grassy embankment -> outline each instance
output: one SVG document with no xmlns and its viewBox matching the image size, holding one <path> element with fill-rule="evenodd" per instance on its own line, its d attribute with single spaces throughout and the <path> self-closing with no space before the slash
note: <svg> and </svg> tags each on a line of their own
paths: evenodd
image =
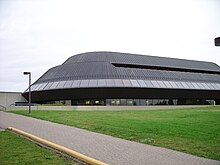
<svg viewBox="0 0 220 165">
<path fill-rule="evenodd" d="M 193 108 L 183 109 L 168 110 L 130 111 L 33 111 L 30 115 L 25 111 L 14 111 L 14 113 L 20 114 L 54 122 L 77 127 L 105 134 L 138 142 L 172 149 L 184 152 L 203 157 L 220 160 L 220 106 L 214 107 Z"/>
<path fill-rule="evenodd" d="M 15 134 L 7 131 L 4 131 L 0 132 L 0 164 L 5 165 L 14 165 L 19 164 L 26 165 L 37 164 L 46 165 L 50 164 L 57 165 L 77 165 L 78 163 L 68 159 L 61 155 L 50 150 L 43 148 L 39 146 L 34 143 L 22 138 Z"/>
</svg>

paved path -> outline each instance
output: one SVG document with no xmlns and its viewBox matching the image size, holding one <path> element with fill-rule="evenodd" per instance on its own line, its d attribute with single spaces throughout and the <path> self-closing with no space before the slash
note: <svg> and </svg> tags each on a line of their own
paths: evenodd
<svg viewBox="0 0 220 165">
<path fill-rule="evenodd" d="M 77 128 L 54 123 L 36 119 L 14 114 L 4 112 L 0 111 L 0 128 L 14 127 L 32 134 L 53 142 L 66 147 L 74 150 L 83 154 L 104 162 L 109 164 L 122 165 L 184 165 L 220 165 L 220 161 L 211 160 L 194 156 L 187 154 L 171 150 L 138 143 L 125 140 L 97 133 L 92 132 Z"/>
</svg>

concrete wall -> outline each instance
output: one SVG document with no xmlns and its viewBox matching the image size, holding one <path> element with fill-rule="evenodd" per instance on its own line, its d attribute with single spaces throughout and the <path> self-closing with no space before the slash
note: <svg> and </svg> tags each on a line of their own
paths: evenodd
<svg viewBox="0 0 220 165">
<path fill-rule="evenodd" d="M 0 109 L 4 109 L 4 107 L 8 109 L 10 106 L 10 105 L 15 104 L 16 101 L 26 101 L 24 97 L 22 96 L 20 92 L 0 92 Z"/>
<path fill-rule="evenodd" d="M 181 108 L 198 107 L 202 107 L 213 106 L 211 105 L 180 105 L 178 106 L 175 105 L 171 106 L 31 106 L 32 110 L 83 110 L 81 111 L 86 110 L 148 110 L 165 109 L 172 109 Z M 28 110 L 28 106 L 10 106 L 10 108 L 6 110 Z"/>
</svg>

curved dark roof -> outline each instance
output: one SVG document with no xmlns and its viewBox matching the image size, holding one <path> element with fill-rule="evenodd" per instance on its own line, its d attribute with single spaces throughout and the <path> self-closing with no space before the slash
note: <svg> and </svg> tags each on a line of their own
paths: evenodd
<svg viewBox="0 0 220 165">
<path fill-rule="evenodd" d="M 56 67 L 52 68 L 45 73 L 37 82 L 58 81 L 65 80 L 88 79 L 112 79 L 116 78 L 139 79 L 155 79 L 170 80 L 203 81 L 209 81 L 220 82 L 219 75 L 217 74 L 209 74 L 197 73 L 200 71 L 215 72 L 213 73 L 219 72 L 220 75 L 220 67 L 213 63 L 188 60 L 184 60 L 169 58 L 148 56 L 128 54 L 123 53 L 105 52 L 93 52 L 89 53 L 85 53 L 77 55 L 71 57 L 61 65 Z M 137 66 L 155 66 L 164 67 L 165 69 L 161 70 L 152 68 L 148 69 L 140 68 Z M 132 67 L 128 66 L 129 67 L 118 67 L 113 64 L 132 64 Z M 182 70 L 178 71 L 172 71 L 172 68 L 187 69 L 184 73 Z"/>
<path fill-rule="evenodd" d="M 117 85 L 117 80 L 122 82 L 123 86 L 131 84 L 141 87 L 141 82 L 144 87 L 148 87 L 147 83 L 153 81 L 157 81 L 157 83 L 163 83 L 168 82 L 168 87 L 171 82 L 178 82 L 201 83 L 193 86 L 196 89 L 216 89 L 220 90 L 220 67 L 216 64 L 209 62 L 196 61 L 150 56 L 111 52 L 91 52 L 89 53 L 84 53 L 70 57 L 63 64 L 50 69 L 35 82 L 34 85 L 33 90 L 41 90 L 50 89 L 54 86 L 63 88 L 68 83 L 69 83 L 68 87 L 90 87 L 88 86 L 97 87 L 99 83 L 100 83 L 108 87 L 108 81 L 114 80 L 111 86 L 120 86 L 120 83 Z M 214 83 L 210 87 L 206 87 L 205 83 Z M 44 84 L 41 88 L 39 84 Z M 75 86 L 74 83 L 79 84 Z M 182 88 L 185 85 L 181 85 Z M 189 84 L 185 86 L 190 86 Z M 102 81 L 106 82 L 101 83 Z M 193 87 L 188 88 L 192 89 Z M 143 85 L 143 81 L 145 85 Z"/>
<path fill-rule="evenodd" d="M 113 63 L 132 64 L 141 65 L 154 66 L 158 66 L 176 68 L 184 68 L 188 69 L 214 71 L 220 72 L 220 68 L 217 64 L 209 62 L 197 61 L 181 59 L 169 58 L 165 57 L 161 57 L 145 55 L 141 55 L 125 53 L 111 52 L 91 52 L 87 53 L 84 53 L 73 56 L 66 60 L 63 64 L 77 63 L 82 62 L 106 62 Z"/>
</svg>

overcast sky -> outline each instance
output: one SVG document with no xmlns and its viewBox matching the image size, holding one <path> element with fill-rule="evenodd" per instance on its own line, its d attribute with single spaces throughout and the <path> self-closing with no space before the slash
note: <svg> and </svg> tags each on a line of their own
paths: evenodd
<svg viewBox="0 0 220 165">
<path fill-rule="evenodd" d="M 0 0 L 0 91 L 19 91 L 23 92 L 28 86 L 28 77 L 23 75 L 23 71 L 32 71 L 32 82 L 36 81 L 40 76 L 50 68 L 63 63 L 69 57 L 76 54 L 91 51 L 110 51 L 179 58 L 214 62 L 220 65 L 220 47 L 214 47 L 214 38 L 220 37 L 220 0 L 77 0 Z"/>
</svg>

